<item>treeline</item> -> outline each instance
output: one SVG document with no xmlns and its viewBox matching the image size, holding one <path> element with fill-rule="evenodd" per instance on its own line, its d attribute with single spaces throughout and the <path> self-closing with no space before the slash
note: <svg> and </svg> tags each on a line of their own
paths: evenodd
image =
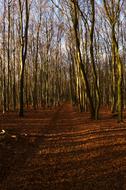
<svg viewBox="0 0 126 190">
<path fill-rule="evenodd" d="M 18 109 L 21 116 L 23 115 L 23 108 L 31 106 L 36 109 L 42 106 L 48 106 L 57 105 L 58 103 L 67 99 L 71 99 L 72 103 L 77 105 L 80 111 L 85 111 L 89 110 L 92 118 L 97 120 L 99 117 L 99 111 L 102 106 L 106 106 L 110 108 L 112 112 L 118 114 L 118 121 L 123 121 L 123 113 L 126 103 L 126 67 L 125 63 L 126 57 L 126 33 L 125 29 L 126 23 L 126 0 L 84 0 L 62 0 L 58 1 L 52 0 L 37 0 L 33 1 L 29 0 L 0 0 L 2 5 L 0 19 L 1 30 L 0 35 L 1 44 L 0 49 L 0 71 L 1 75 L 0 80 L 0 94 L 1 110 L 5 111 Z"/>
</svg>

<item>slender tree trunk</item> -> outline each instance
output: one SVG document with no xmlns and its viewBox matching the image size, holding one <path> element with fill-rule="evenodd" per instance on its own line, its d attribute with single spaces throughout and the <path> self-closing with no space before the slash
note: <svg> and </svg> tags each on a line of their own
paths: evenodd
<svg viewBox="0 0 126 190">
<path fill-rule="evenodd" d="M 6 28 L 5 27 L 5 23 L 6 9 L 6 0 L 4 0 L 4 8 L 3 23 L 3 113 L 5 113 L 7 109 L 7 103 L 6 88 L 6 68 L 5 63 L 6 65 L 5 60 L 6 62 L 5 57 L 6 55 L 5 50 L 5 32 Z"/>
<path fill-rule="evenodd" d="M 116 61 L 115 46 L 115 41 L 114 43 L 115 39 L 115 24 L 113 24 L 112 29 L 112 113 L 115 113 L 117 110 L 117 65 Z"/>
<path fill-rule="evenodd" d="M 20 79 L 20 107 L 19 116 L 21 116 L 21 118 L 24 114 L 24 72 L 26 59 L 27 53 L 28 38 L 28 34 L 29 18 L 29 11 L 28 0 L 25 0 L 25 20 L 26 18 L 25 23 L 25 28 L 23 28 L 23 5 L 21 1 L 22 0 L 19 0 L 19 4 L 20 16 L 20 46 L 21 44 L 20 51 Z"/>
<path fill-rule="evenodd" d="M 76 51 L 77 57 L 77 65 L 78 63 L 83 77 L 83 79 L 85 83 L 87 96 L 89 101 L 89 106 L 91 114 L 91 117 L 94 118 L 95 109 L 94 106 L 93 101 L 91 95 L 90 87 L 89 84 L 85 70 L 85 68 L 82 60 L 80 48 L 79 32 L 78 29 L 78 16 L 76 2 L 73 2 L 73 9 L 74 13 L 73 18 L 73 24 L 75 36 L 76 43 L 76 47 L 77 51 L 76 49 L 77 53 Z"/>
<path fill-rule="evenodd" d="M 93 71 L 94 87 L 95 87 L 94 91 L 95 89 L 96 102 L 94 108 L 95 109 L 94 118 L 97 120 L 99 117 L 100 99 L 100 93 L 98 85 L 98 82 L 96 69 L 94 57 L 94 44 L 93 46 L 94 40 L 94 34 L 95 18 L 95 4 L 94 0 L 89 1 L 91 2 L 92 12 L 92 20 L 91 18 L 92 22 L 91 20 L 92 25 L 91 23 L 90 38 L 90 52 L 91 60 Z"/>
<path fill-rule="evenodd" d="M 8 46 L 7 51 L 8 65 L 8 75 L 7 90 L 7 108 L 9 111 L 10 105 L 10 8 L 11 4 L 10 0 L 8 0 Z"/>
</svg>

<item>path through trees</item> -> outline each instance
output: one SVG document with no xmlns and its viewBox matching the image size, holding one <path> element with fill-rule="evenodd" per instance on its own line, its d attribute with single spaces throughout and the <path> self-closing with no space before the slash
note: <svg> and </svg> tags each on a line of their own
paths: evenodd
<svg viewBox="0 0 126 190">
<path fill-rule="evenodd" d="M 23 119 L 18 117 L 14 112 L 12 112 L 3 116 L 0 128 L 4 128 L 6 132 L 5 139 L 0 141 L 0 189 L 3 190 L 18 190 L 22 189 L 33 190 L 37 189 L 42 190 L 47 189 L 54 190 L 72 190 L 70 189 L 79 190 L 99 189 L 108 190 L 112 189 L 117 190 L 122 189 L 126 189 L 126 123 L 120 124 L 115 121 L 117 120 L 112 118 L 108 110 L 101 111 L 101 120 L 95 122 L 89 118 L 89 113 L 80 113 L 73 108 L 69 103 L 66 103 L 54 109 L 47 109 L 35 111 L 28 111 Z"/>
<path fill-rule="evenodd" d="M 0 112 L 12 111 L 19 111 L 19 116 L 23 117 L 24 111 L 30 108 L 39 109 L 44 106 L 49 107 L 56 106 L 61 102 L 68 100 L 77 105 L 80 111 L 89 111 L 92 118 L 98 121 L 101 107 L 110 107 L 112 114 L 118 115 L 117 122 L 123 122 L 123 112 L 126 107 L 126 40 L 126 34 L 125 30 L 126 24 L 126 0 L 88 0 L 84 1 L 80 0 L 50 0 L 0 0 L 0 7 L 1 11 L 0 18 L 0 101 Z"/>
</svg>

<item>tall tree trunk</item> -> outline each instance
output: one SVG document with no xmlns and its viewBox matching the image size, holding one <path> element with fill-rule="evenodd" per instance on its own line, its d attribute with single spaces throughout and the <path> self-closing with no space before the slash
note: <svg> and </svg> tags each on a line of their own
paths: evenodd
<svg viewBox="0 0 126 190">
<path fill-rule="evenodd" d="M 112 44 L 115 48 L 115 53 L 117 68 L 117 93 L 116 91 L 117 95 L 117 104 L 118 116 L 118 120 L 120 123 L 123 119 L 123 99 L 122 95 L 123 91 L 122 89 L 123 83 L 123 71 L 121 58 L 119 52 L 118 43 L 116 37 L 115 25 L 120 16 L 120 0 L 117 1 L 116 4 L 112 1 L 111 0 L 111 5 L 110 7 L 107 1 L 108 0 L 103 0 L 104 6 L 106 13 L 107 16 L 112 29 Z"/>
<path fill-rule="evenodd" d="M 94 117 L 96 120 L 99 118 L 99 114 L 100 102 L 100 93 L 98 85 L 98 82 L 96 69 L 94 57 L 94 44 L 93 46 L 94 40 L 94 34 L 95 18 L 95 4 L 94 0 L 89 1 L 91 2 L 92 12 L 91 24 L 90 37 L 90 52 L 91 60 L 93 71 L 94 86 L 95 94 L 96 99 L 94 107 L 95 110 Z"/>
<path fill-rule="evenodd" d="M 25 0 L 25 28 L 23 28 L 23 5 L 21 1 L 22 0 L 19 0 L 19 4 L 20 18 L 20 46 L 21 44 L 20 49 L 20 97 L 19 95 L 20 99 L 20 105 L 19 116 L 21 116 L 21 118 L 24 114 L 24 72 L 26 59 L 27 53 L 28 38 L 28 34 L 29 18 L 29 9 L 28 0 Z"/>
<path fill-rule="evenodd" d="M 8 0 L 8 46 L 7 51 L 8 65 L 8 75 L 7 90 L 7 108 L 9 111 L 10 105 L 10 10 L 11 2 L 12 1 Z"/>
<path fill-rule="evenodd" d="M 94 118 L 95 109 L 94 106 L 93 101 L 91 95 L 90 87 L 89 84 L 85 70 L 85 67 L 82 60 L 80 48 L 79 30 L 78 21 L 78 13 L 76 1 L 72 1 L 73 5 L 72 8 L 73 6 L 73 13 L 72 17 L 74 18 L 72 18 L 74 30 L 75 35 L 76 47 L 77 63 L 77 65 L 78 63 L 83 77 L 83 79 L 85 83 L 87 96 L 89 101 L 89 106 L 91 114 L 91 117 Z"/>
</svg>

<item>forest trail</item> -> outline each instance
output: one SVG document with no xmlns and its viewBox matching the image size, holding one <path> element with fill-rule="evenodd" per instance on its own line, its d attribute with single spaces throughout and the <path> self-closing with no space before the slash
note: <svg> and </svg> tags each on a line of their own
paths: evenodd
<svg viewBox="0 0 126 190">
<path fill-rule="evenodd" d="M 21 119 L 14 113 L 6 114 L 2 118 L 0 125 L 0 129 L 5 129 L 6 133 L 5 139 L 0 142 L 0 190 L 45 190 L 43 189 L 52 190 L 126 190 L 126 124 L 118 124 L 116 120 L 111 118 L 107 112 L 105 113 L 106 117 L 99 121 L 95 122 L 90 119 L 88 113 L 79 113 L 68 103 L 66 103 L 58 108 L 33 111 L 29 111 L 25 113 L 25 117 Z"/>
</svg>

